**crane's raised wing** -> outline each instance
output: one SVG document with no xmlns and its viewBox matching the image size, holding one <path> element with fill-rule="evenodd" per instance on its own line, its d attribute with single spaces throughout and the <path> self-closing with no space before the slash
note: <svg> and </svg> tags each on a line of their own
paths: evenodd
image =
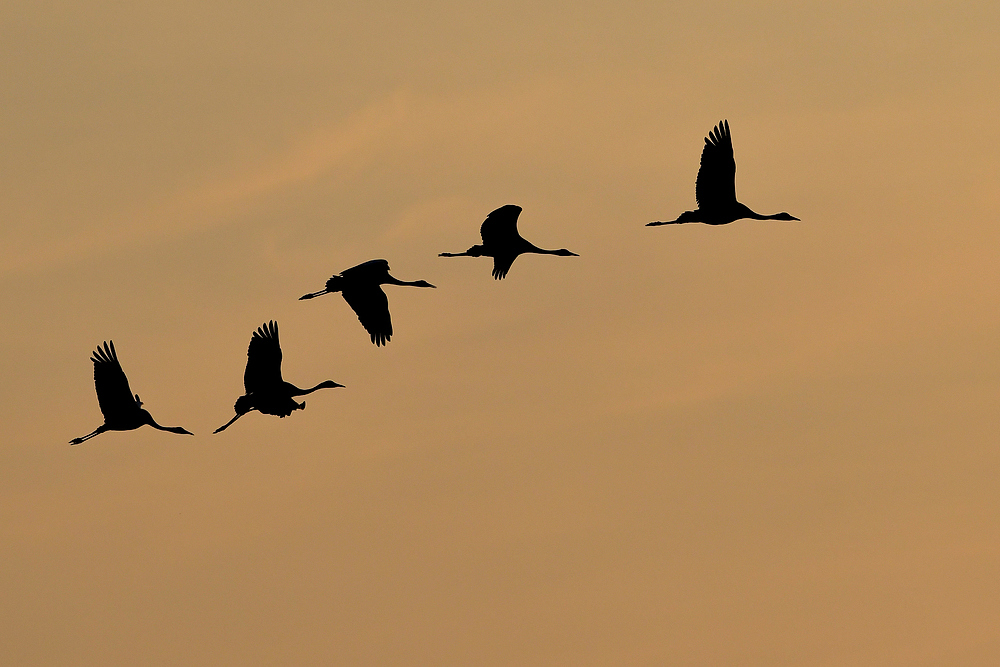
<svg viewBox="0 0 1000 667">
<path fill-rule="evenodd" d="M 343 279 L 355 282 L 360 282 L 371 281 L 377 284 L 388 275 L 390 269 L 387 260 L 383 259 L 373 259 L 360 264 L 345 270 L 340 273 Z"/>
<path fill-rule="evenodd" d="M 484 245 L 488 248 L 498 248 L 510 243 L 520 237 L 517 228 L 517 220 L 522 208 L 516 205 L 505 205 L 491 212 L 482 224 L 481 233 Z"/>
<path fill-rule="evenodd" d="M 735 184 L 736 166 L 730 130 L 727 121 L 721 121 L 706 139 L 701 158 L 701 163 L 696 182 L 696 198 L 699 208 L 711 208 L 736 203 L 736 193 Z"/>
<path fill-rule="evenodd" d="M 387 298 L 384 292 L 378 284 L 358 284 L 342 290 L 343 297 L 354 311 L 362 325 L 370 335 L 372 342 L 378 346 L 387 344 L 393 332 Z"/>
<path fill-rule="evenodd" d="M 124 415 L 139 409 L 138 399 L 132 393 L 126 376 L 120 364 L 112 340 L 111 344 L 104 342 L 104 347 L 98 347 L 91 358 L 94 364 L 94 375 L 96 391 L 101 411 L 105 418 L 105 422 L 112 422 Z"/>
<path fill-rule="evenodd" d="M 282 383 L 281 368 L 282 353 L 280 348 L 277 324 L 273 320 L 259 327 L 253 334 L 247 352 L 248 360 L 244 376 L 245 389 L 247 394 L 262 391 L 272 390 Z"/>
</svg>

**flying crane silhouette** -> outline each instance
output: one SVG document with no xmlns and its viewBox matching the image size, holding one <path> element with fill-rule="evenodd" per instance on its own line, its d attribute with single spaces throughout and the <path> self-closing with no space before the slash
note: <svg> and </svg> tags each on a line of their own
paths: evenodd
<svg viewBox="0 0 1000 667">
<path fill-rule="evenodd" d="M 107 431 L 126 431 L 136 429 L 143 425 L 149 425 L 159 430 L 180 434 L 194 435 L 181 427 L 165 427 L 157 424 L 148 411 L 142 408 L 143 404 L 138 395 L 132 393 L 126 376 L 117 357 L 113 342 L 109 343 L 105 340 L 103 350 L 99 345 L 91 358 L 94 364 L 94 380 L 100 408 L 105 420 L 103 424 L 88 435 L 71 440 L 69 444 L 76 445 Z"/>
<path fill-rule="evenodd" d="M 505 205 L 491 212 L 481 226 L 482 245 L 475 245 L 462 253 L 439 253 L 441 257 L 471 256 L 475 257 L 486 256 L 494 258 L 493 277 L 499 281 L 506 276 L 516 258 L 521 254 L 530 253 L 564 256 L 579 256 L 567 249 L 551 250 L 541 249 L 521 237 L 517 229 L 517 219 L 523 208 L 516 205 Z"/>
<path fill-rule="evenodd" d="M 324 290 L 301 296 L 300 300 L 311 299 L 328 293 L 341 292 L 344 299 L 352 309 L 376 346 L 387 345 L 393 333 L 387 298 L 380 286 L 384 284 L 434 288 L 435 286 L 423 280 L 411 282 L 401 281 L 389 275 L 389 263 L 383 259 L 374 259 L 345 270 L 329 279 Z"/>
<path fill-rule="evenodd" d="M 723 121 L 706 137 L 696 182 L 696 199 L 699 209 L 683 212 L 676 220 L 649 222 L 646 226 L 653 226 L 699 222 L 712 225 L 720 225 L 727 224 L 739 219 L 774 220 L 795 221 L 799 219 L 785 212 L 769 215 L 758 214 L 743 204 L 737 201 L 735 184 L 736 166 L 730 130 L 727 121 Z"/>
<path fill-rule="evenodd" d="M 213 432 L 218 433 L 224 430 L 249 411 L 256 410 L 264 414 L 286 417 L 296 410 L 305 408 L 305 402 L 299 403 L 293 399 L 297 396 L 302 396 L 324 388 L 344 387 L 338 383 L 328 380 L 308 389 L 301 389 L 283 380 L 281 374 L 282 353 L 279 344 L 277 323 L 272 321 L 261 326 L 253 333 L 247 352 L 248 359 L 244 377 L 245 394 L 237 399 L 234 408 L 236 415 L 228 422 Z"/>
</svg>

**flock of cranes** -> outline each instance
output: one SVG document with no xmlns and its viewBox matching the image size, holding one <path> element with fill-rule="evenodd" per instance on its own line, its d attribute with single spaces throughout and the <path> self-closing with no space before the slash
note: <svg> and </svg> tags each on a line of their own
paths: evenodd
<svg viewBox="0 0 1000 667">
<path fill-rule="evenodd" d="M 697 210 L 682 212 L 674 221 L 650 222 L 647 226 L 692 223 L 723 225 L 742 219 L 799 221 L 786 212 L 761 216 L 737 200 L 735 186 L 736 166 L 728 121 L 721 121 L 705 139 L 696 184 Z M 246 393 L 238 398 L 234 406 L 235 416 L 213 433 L 220 433 L 249 411 L 284 417 L 306 406 L 294 399 L 322 389 L 344 387 L 330 379 L 308 389 L 301 389 L 281 378 L 281 353 L 276 322 L 270 321 L 253 332 L 248 349 L 244 383 Z M 301 296 L 300 301 L 339 291 L 354 312 L 376 346 L 387 345 L 393 333 L 387 297 L 380 286 L 389 285 L 435 288 L 424 280 L 406 282 L 390 276 L 388 261 L 376 258 L 332 275 L 322 290 Z M 165 427 L 156 423 L 137 395 L 132 393 L 112 342 L 106 342 L 93 353 L 95 387 L 105 423 L 85 436 L 70 440 L 71 445 L 80 444 L 106 431 L 129 431 L 147 425 L 166 432 L 193 435 L 183 427 Z M 439 253 L 443 257 L 493 257 L 492 275 L 497 281 L 505 278 L 516 258 L 521 254 L 532 253 L 562 256 L 579 256 L 567 249 L 547 250 L 537 247 L 522 237 L 517 230 L 517 219 L 522 210 L 520 206 L 506 205 L 491 212 L 482 224 L 480 231 L 483 243 L 460 253 Z"/>
</svg>

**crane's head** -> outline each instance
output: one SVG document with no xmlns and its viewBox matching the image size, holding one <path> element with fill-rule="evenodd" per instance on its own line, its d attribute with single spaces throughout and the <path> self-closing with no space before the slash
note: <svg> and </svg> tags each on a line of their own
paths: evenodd
<svg viewBox="0 0 1000 667">
<path fill-rule="evenodd" d="M 786 221 L 799 221 L 800 219 L 791 215 L 786 212 L 782 212 L 773 216 L 773 219 L 777 220 Z"/>
<path fill-rule="evenodd" d="M 579 256 L 579 255 L 570 251 L 566 249 L 558 249 L 553 254 L 560 256 Z"/>
</svg>

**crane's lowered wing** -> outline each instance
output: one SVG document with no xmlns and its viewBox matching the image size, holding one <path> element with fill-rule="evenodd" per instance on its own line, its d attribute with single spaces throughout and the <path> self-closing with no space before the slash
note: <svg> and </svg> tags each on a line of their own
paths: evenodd
<svg viewBox="0 0 1000 667">
<path fill-rule="evenodd" d="M 503 255 L 494 258 L 494 265 L 492 273 L 493 277 L 497 280 L 505 278 L 511 267 L 513 262 L 517 257 L 517 255 Z"/>
<path fill-rule="evenodd" d="M 370 335 L 372 343 L 378 346 L 387 344 L 393 332 L 387 298 L 380 286 L 376 284 L 370 284 L 343 290 L 341 294 L 356 314 L 360 322 Z"/>
</svg>

